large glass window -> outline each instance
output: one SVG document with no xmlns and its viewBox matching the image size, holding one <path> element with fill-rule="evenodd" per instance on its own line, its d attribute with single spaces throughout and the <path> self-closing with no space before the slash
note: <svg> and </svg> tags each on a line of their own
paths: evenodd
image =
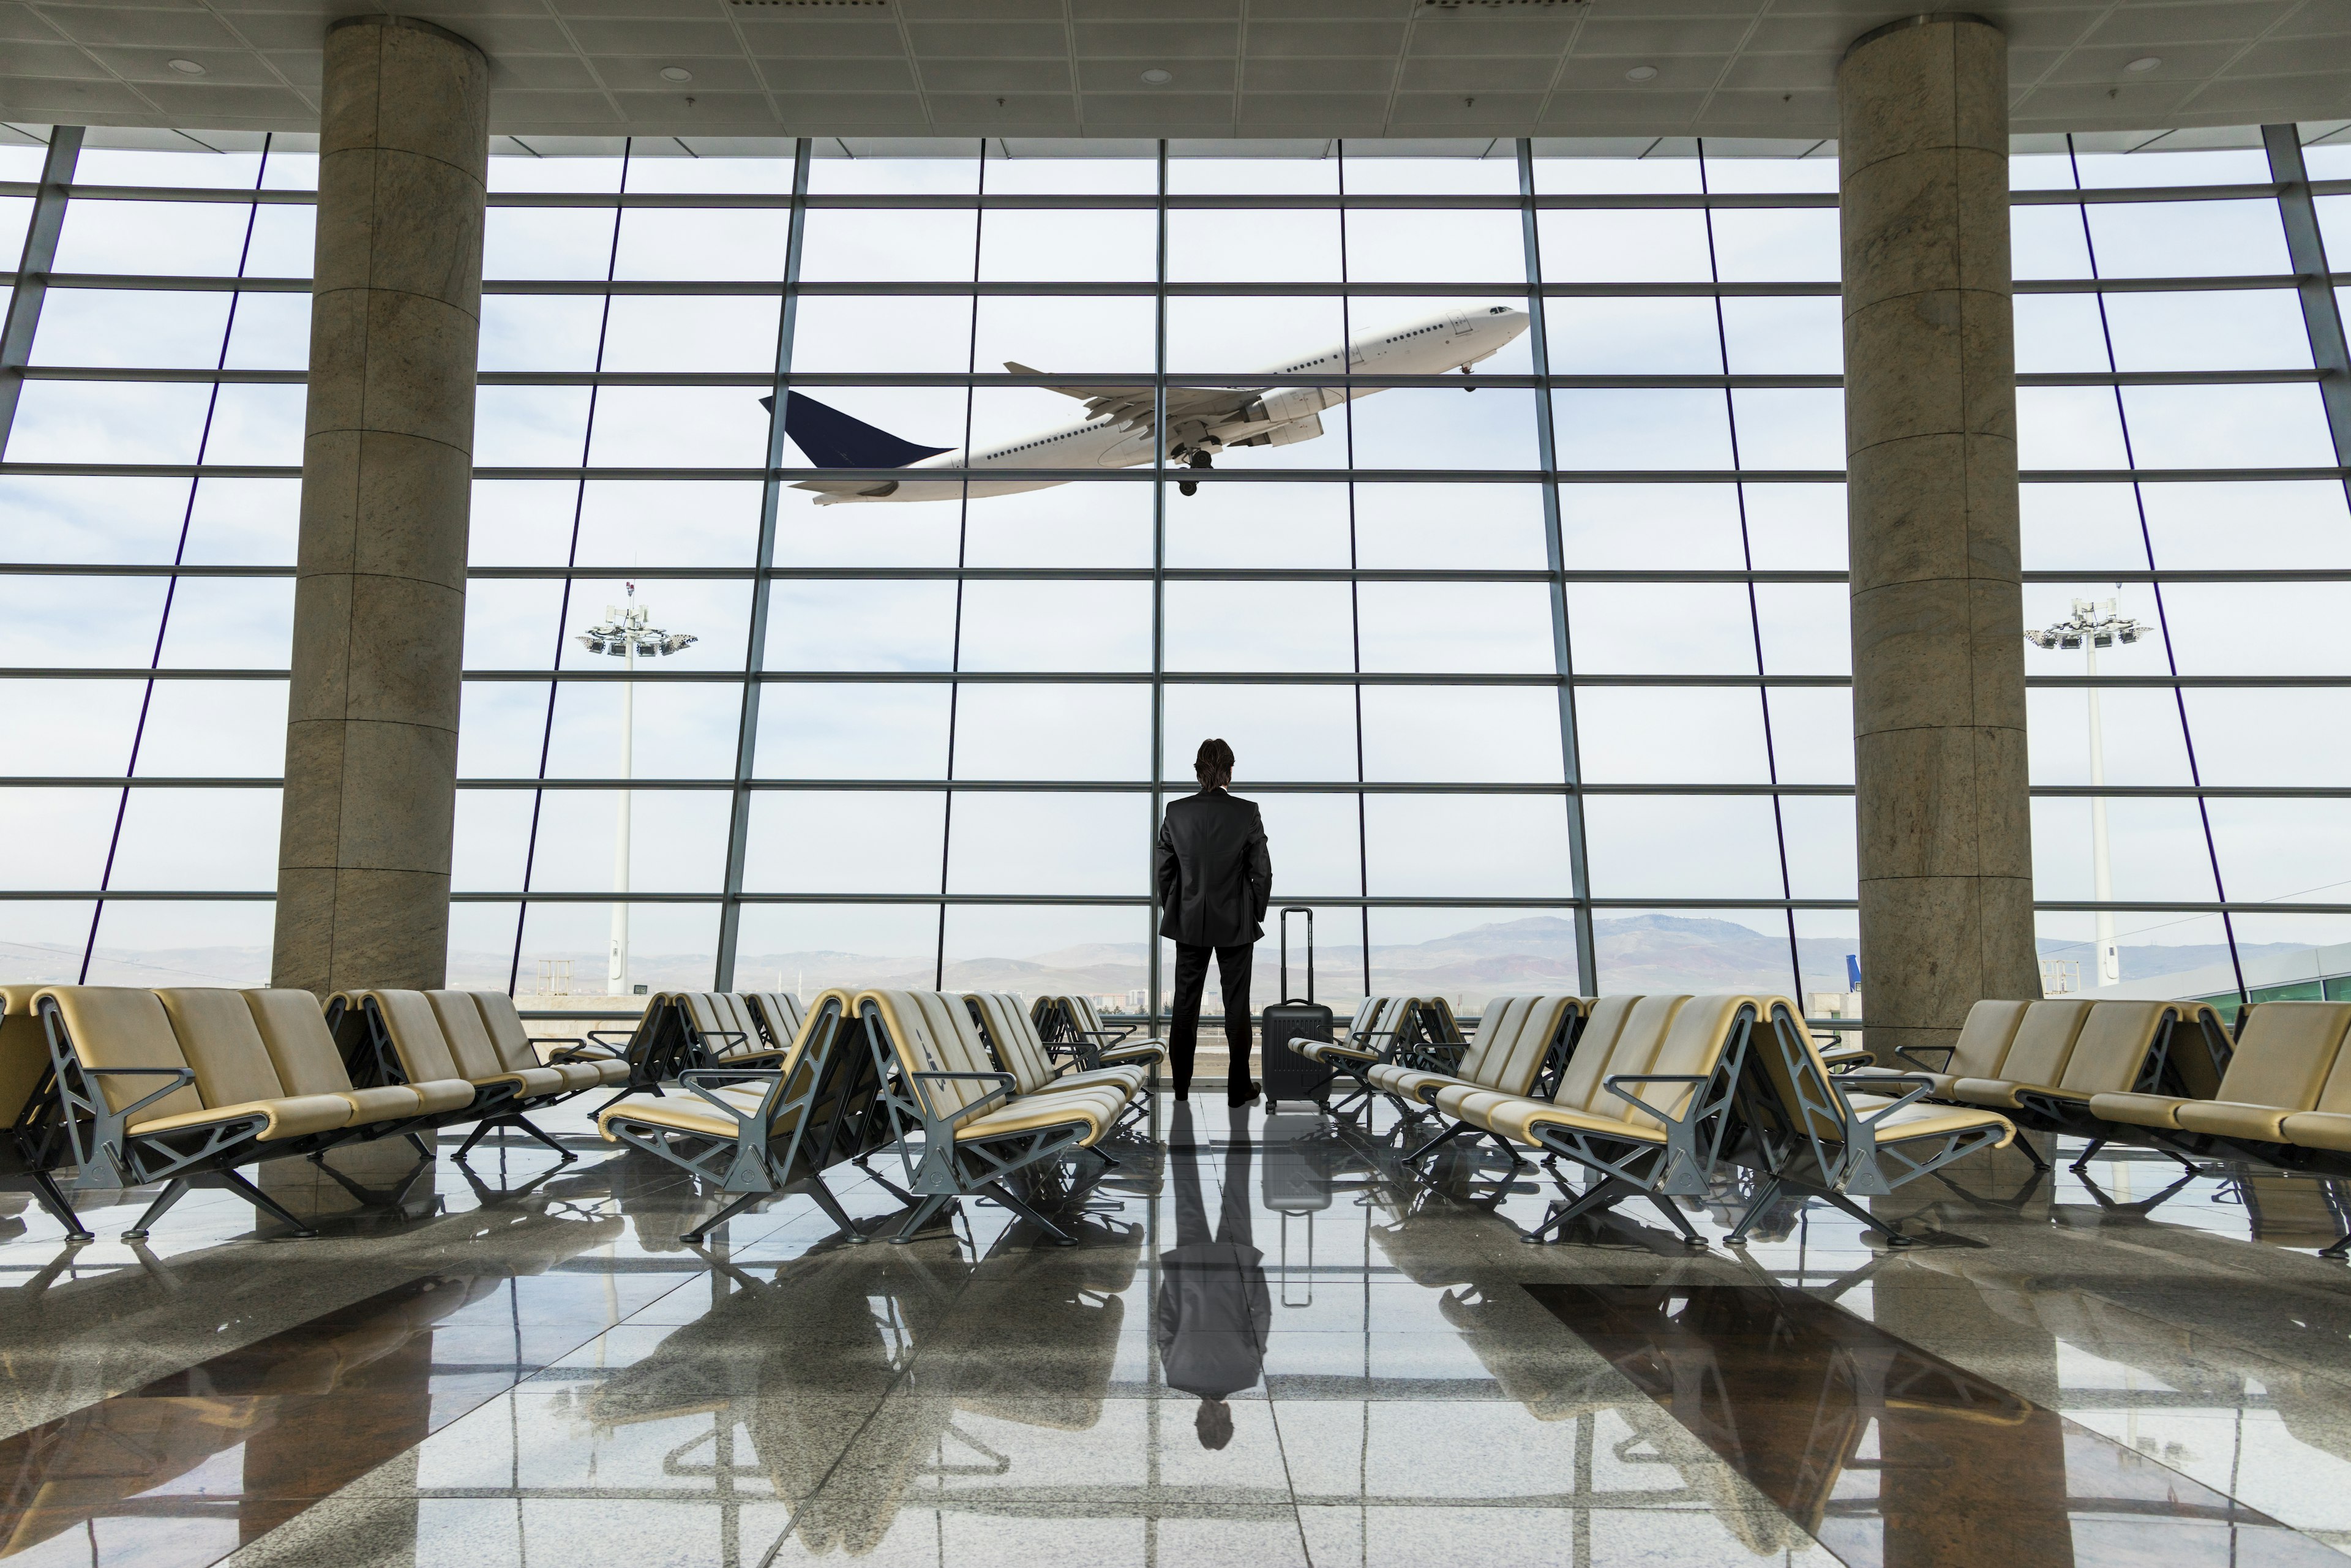
<svg viewBox="0 0 2351 1568">
<path fill-rule="evenodd" d="M 1527 143 L 1333 143 L 1318 158 L 1186 142 L 1155 157 L 1008 157 L 1004 144 L 788 142 L 722 158 L 616 140 L 569 157 L 491 161 L 451 973 L 501 986 L 569 964 L 595 989 L 616 908 L 629 912 L 632 982 L 803 987 L 875 981 L 1091 993 L 1121 1009 L 1164 1007 L 1168 956 L 1149 925 L 1153 831 L 1203 737 L 1228 739 L 1270 829 L 1278 901 L 1318 911 L 1317 994 L 1343 1010 L 1369 987 L 1445 995 L 1468 1011 L 1499 989 L 1846 989 L 1855 895 L 1834 149 Z M 2125 985 L 2255 991 L 2351 936 L 2342 647 L 2351 518 L 2311 334 L 2278 199 L 2246 197 L 2259 134 L 2226 154 L 2036 151 L 2016 160 L 2015 256 L 2028 623 L 2110 601 L 2133 634 L 2100 654 L 2029 652 L 2035 864 L 2050 984 L 2095 986 L 2101 928 L 2113 926 Z M 107 193 L 69 203 L 0 474 L 0 681 L 15 717 L 0 936 L 15 973 L 256 980 L 267 968 L 299 475 L 314 160 L 235 137 L 219 155 L 85 149 L 80 179 Z M 688 643 L 632 672 L 581 634 L 632 610 Z M 0 198 L 0 246 L 20 247 L 29 197 Z M 2349 196 L 2321 196 L 2314 231 L 2341 242 Z M 31 179 L 39 150 L 0 149 L 0 179 Z"/>
</svg>

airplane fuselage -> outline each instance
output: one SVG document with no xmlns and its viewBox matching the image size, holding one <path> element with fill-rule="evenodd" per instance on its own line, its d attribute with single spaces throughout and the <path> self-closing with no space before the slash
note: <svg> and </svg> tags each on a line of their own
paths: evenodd
<svg viewBox="0 0 2351 1568">
<path fill-rule="evenodd" d="M 1158 444 L 1148 416 L 1130 419 L 1113 412 L 998 444 L 938 453 L 900 469 L 883 494 L 820 494 L 817 505 L 870 501 L 910 502 L 988 497 L 1040 489 L 1067 481 L 1033 476 L 998 479 L 924 478 L 925 470 L 1051 469 L 1090 470 L 1132 466 L 1152 462 Z M 1345 348 L 1268 368 L 1268 376 L 1351 375 L 1356 377 L 1437 374 L 1462 370 L 1496 353 L 1527 329 L 1527 312 L 1510 307 L 1471 305 L 1357 338 Z M 1252 390 L 1235 385 L 1230 406 L 1204 414 L 1170 413 L 1170 461 L 1179 463 L 1237 447 L 1290 444 L 1322 435 L 1321 412 L 1382 388 L 1287 385 Z"/>
</svg>

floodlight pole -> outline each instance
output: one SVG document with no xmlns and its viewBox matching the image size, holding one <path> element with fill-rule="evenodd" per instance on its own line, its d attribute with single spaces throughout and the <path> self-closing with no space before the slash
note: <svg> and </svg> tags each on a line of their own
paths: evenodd
<svg viewBox="0 0 2351 1568">
<path fill-rule="evenodd" d="M 2096 648 L 2101 644 L 2136 643 L 2143 630 L 2135 619 L 2118 615 L 2116 600 L 2102 601 L 2073 600 L 2069 616 L 2048 628 L 2026 632 L 2027 642 L 2041 649 L 2083 648 L 2091 682 L 2086 690 L 2091 800 L 2091 830 L 2097 955 L 2097 983 L 2102 988 L 2120 983 L 2119 950 L 2111 904 L 2113 897 L 2109 830 L 2105 798 L 2100 692 L 2096 685 Z"/>
<path fill-rule="evenodd" d="M 2087 689 L 2087 732 L 2089 750 L 2089 780 L 2095 792 L 2091 800 L 2091 831 L 2095 897 L 2100 906 L 2095 913 L 2099 987 L 2117 985 L 2121 979 L 2115 917 L 2110 906 L 2113 897 L 2107 802 L 2102 791 L 2105 783 L 2100 691 L 2094 683 Z M 2087 674 L 2094 682 L 2097 673 L 2095 638 L 2084 638 Z"/>
<path fill-rule="evenodd" d="M 623 658 L 619 761 L 620 788 L 614 844 L 613 900 L 607 977 L 607 995 L 632 995 L 629 976 L 631 855 L 632 796 L 633 675 L 640 649 L 655 656 L 681 652 L 697 640 L 694 635 L 672 633 L 650 625 L 648 608 L 633 603 L 634 583 L 624 584 L 630 602 L 624 607 L 607 606 L 605 620 L 578 635 L 578 640 L 592 653 Z"/>
<path fill-rule="evenodd" d="M 613 866 L 613 886 L 616 896 L 612 905 L 606 994 L 622 997 L 630 994 L 628 973 L 630 907 L 625 895 L 630 892 L 632 791 L 628 786 L 632 778 L 633 675 L 636 660 L 636 639 L 626 637 L 623 651 L 625 676 L 622 688 L 619 768 L 622 788 L 619 795 Z"/>
</svg>

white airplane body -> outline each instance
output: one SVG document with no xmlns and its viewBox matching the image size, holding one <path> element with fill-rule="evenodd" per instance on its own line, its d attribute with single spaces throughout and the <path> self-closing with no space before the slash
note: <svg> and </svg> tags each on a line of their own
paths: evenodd
<svg viewBox="0 0 2351 1568">
<path fill-rule="evenodd" d="M 1068 481 L 1030 476 L 998 479 L 921 478 L 928 469 L 1098 470 L 1149 464 L 1156 451 L 1154 390 L 1148 386 L 1054 389 L 1089 403 L 1085 419 L 975 451 L 910 448 L 931 454 L 897 466 L 904 478 L 801 480 L 795 487 L 819 492 L 818 505 L 878 501 L 919 502 L 1004 495 L 1049 487 Z M 1168 461 L 1205 469 L 1215 453 L 1237 447 L 1292 444 L 1322 435 L 1321 412 L 1381 387 L 1287 386 L 1169 387 L 1165 411 L 1171 429 Z M 1526 329 L 1530 317 L 1521 309 L 1499 305 L 1465 307 L 1357 339 L 1343 351 L 1336 350 L 1270 369 L 1268 375 L 1425 375 L 1463 371 L 1497 352 Z M 906 444 L 829 409 L 822 415 L 901 446 Z M 870 466 L 866 463 L 831 462 L 811 451 L 821 466 Z M 1017 374 L 1040 374 L 1016 364 L 1007 364 Z M 1187 496 L 1197 486 L 1187 479 L 1180 486 Z"/>
</svg>

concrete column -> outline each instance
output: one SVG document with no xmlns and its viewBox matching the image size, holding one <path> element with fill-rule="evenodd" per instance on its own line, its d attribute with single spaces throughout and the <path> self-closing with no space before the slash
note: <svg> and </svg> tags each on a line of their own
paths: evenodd
<svg viewBox="0 0 2351 1568">
<path fill-rule="evenodd" d="M 1946 14 L 1907 19 L 1862 36 L 1839 66 L 1841 210 L 1861 950 L 1868 1047 L 1881 1061 L 1900 1047 L 1949 1043 L 1975 999 L 2040 996 L 2032 904 L 2007 164 L 2008 77 L 2004 35 L 1980 17 Z"/>
<path fill-rule="evenodd" d="M 434 988 L 444 980 L 486 171 L 488 66 L 475 45 L 429 23 L 373 14 L 340 20 L 327 31 L 306 441 L 273 983 L 324 992 L 350 986 Z"/>
</svg>

